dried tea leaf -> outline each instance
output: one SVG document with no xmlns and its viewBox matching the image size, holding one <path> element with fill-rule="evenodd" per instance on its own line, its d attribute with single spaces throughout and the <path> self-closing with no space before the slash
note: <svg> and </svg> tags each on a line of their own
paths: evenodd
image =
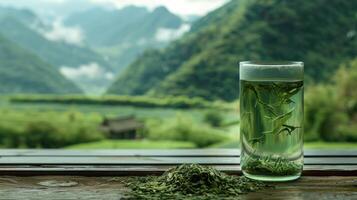
<svg viewBox="0 0 357 200">
<path fill-rule="evenodd" d="M 230 176 L 210 167 L 206 167 L 195 164 L 186 164 L 170 169 L 161 176 L 157 177 L 151 177 L 132 179 L 127 185 L 132 190 L 127 199 L 141 199 L 145 200 L 168 199 L 193 199 L 197 200 L 222 199 L 235 199 L 240 195 L 245 193 L 257 191 L 268 186 L 264 183 L 251 180 L 245 177 Z"/>
</svg>

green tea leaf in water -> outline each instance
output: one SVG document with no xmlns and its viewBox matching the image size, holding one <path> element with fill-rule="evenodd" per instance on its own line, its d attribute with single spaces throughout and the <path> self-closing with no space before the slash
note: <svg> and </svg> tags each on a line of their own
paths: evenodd
<svg viewBox="0 0 357 200">
<path fill-rule="evenodd" d="M 241 80 L 241 92 L 240 101 L 242 115 L 241 120 L 241 136 L 243 153 L 242 154 L 242 168 L 246 175 L 259 178 L 266 181 L 269 176 L 269 180 L 287 177 L 299 177 L 303 166 L 302 139 L 303 105 L 302 107 L 303 95 L 303 80 L 281 81 L 273 81 Z"/>
<path fill-rule="evenodd" d="M 246 157 L 244 168 L 245 171 L 250 172 L 256 174 L 266 175 L 279 176 L 283 176 L 298 173 L 301 171 L 302 165 L 298 164 L 282 158 L 280 157 L 276 158 L 270 157 L 272 156 L 269 156 L 265 157 L 254 158 L 250 157 Z"/>
<path fill-rule="evenodd" d="M 261 136 L 250 139 L 251 144 L 255 144 L 261 142 L 263 142 L 265 138 L 265 134 L 273 134 L 286 133 L 290 136 L 297 128 L 301 128 L 299 126 L 289 125 L 288 126 L 287 121 L 291 118 L 294 111 L 295 107 L 294 107 L 289 111 L 281 113 L 283 111 L 280 109 L 286 105 L 294 104 L 295 102 L 291 98 L 299 92 L 300 92 L 303 85 L 302 81 L 293 83 L 285 84 L 274 82 L 270 85 L 265 83 L 253 83 L 243 82 L 243 90 L 247 91 L 251 90 L 254 97 L 255 95 L 255 106 L 253 107 L 261 106 L 262 115 L 264 115 L 264 119 L 271 121 L 272 129 L 267 131 L 263 131 Z M 275 98 L 268 101 L 264 98 L 264 94 L 269 94 Z M 245 98 L 243 95 L 241 98 Z"/>
</svg>

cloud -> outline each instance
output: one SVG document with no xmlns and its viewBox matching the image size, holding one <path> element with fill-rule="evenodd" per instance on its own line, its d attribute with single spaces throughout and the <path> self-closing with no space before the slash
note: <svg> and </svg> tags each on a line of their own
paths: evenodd
<svg viewBox="0 0 357 200">
<path fill-rule="evenodd" d="M 0 0 L 0 5 L 11 5 L 17 7 L 24 7 L 31 8 L 43 14 L 53 13 L 60 16 L 65 16 L 71 13 L 81 11 L 89 8 L 95 5 L 100 5 L 105 6 L 111 8 L 121 8 L 130 5 L 144 6 L 153 9 L 159 6 L 165 6 L 171 11 L 183 17 L 189 15 L 198 15 L 202 16 L 224 4 L 231 0 Z"/>
<path fill-rule="evenodd" d="M 63 24 L 62 20 L 56 20 L 52 23 L 52 27 L 49 31 L 41 30 L 40 31 L 45 38 L 51 41 L 62 42 L 68 43 L 69 44 L 78 45 L 78 46 L 82 45 L 84 39 L 84 35 L 82 31 L 79 27 L 67 27 Z"/>
<path fill-rule="evenodd" d="M 155 35 L 155 39 L 160 42 L 169 42 L 173 40 L 177 39 L 182 36 L 182 35 L 190 30 L 190 25 L 186 24 L 184 24 L 182 25 L 178 29 L 160 28 L 158 29 Z"/>
<path fill-rule="evenodd" d="M 63 4 L 67 2 L 69 0 L 37 0 L 38 2 L 43 3 L 58 4 Z"/>
<path fill-rule="evenodd" d="M 74 81 L 83 80 L 94 80 L 102 80 L 103 78 L 107 80 L 113 80 L 114 78 L 114 74 L 105 70 L 97 63 L 93 62 L 85 65 L 82 65 L 77 68 L 70 67 L 66 66 L 62 66 L 60 69 L 61 74 L 62 74 L 69 79 Z"/>
<path fill-rule="evenodd" d="M 204 15 L 230 1 L 231 0 L 91 0 L 91 2 L 99 4 L 110 5 L 120 8 L 130 5 L 146 6 L 147 7 L 153 9 L 156 7 L 164 5 L 173 12 L 182 16 L 193 15 Z"/>
<path fill-rule="evenodd" d="M 55 4 L 55 5 L 67 3 L 66 2 L 70 0 L 40 0 L 32 1 L 32 2 L 28 0 L 15 0 L 17 1 L 11 0 L 1 0 L 1 3 L 4 4 L 21 5 L 28 5 L 36 3 L 39 4 Z"/>
<path fill-rule="evenodd" d="M 143 38 L 139 39 L 136 43 L 137 45 L 142 46 L 147 44 L 148 42 L 149 41 L 145 38 Z"/>
</svg>

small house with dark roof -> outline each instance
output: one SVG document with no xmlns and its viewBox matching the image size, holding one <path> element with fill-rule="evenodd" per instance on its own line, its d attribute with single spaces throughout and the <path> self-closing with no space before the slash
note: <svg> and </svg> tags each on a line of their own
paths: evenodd
<svg viewBox="0 0 357 200">
<path fill-rule="evenodd" d="M 120 117 L 109 119 L 111 118 L 104 118 L 104 119 L 101 125 L 101 130 L 108 134 L 109 138 L 112 139 L 132 139 L 132 140 L 140 138 L 139 134 L 138 134 L 144 127 L 144 123 L 139 121 L 133 116 L 129 116 L 125 117 Z"/>
</svg>

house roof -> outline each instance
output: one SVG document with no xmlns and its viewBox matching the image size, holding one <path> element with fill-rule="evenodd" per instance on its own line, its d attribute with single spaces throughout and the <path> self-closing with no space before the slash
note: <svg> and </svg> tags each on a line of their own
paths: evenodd
<svg viewBox="0 0 357 200">
<path fill-rule="evenodd" d="M 134 130 L 136 130 L 144 127 L 144 123 L 141 122 L 137 120 L 133 117 L 120 117 L 122 118 L 110 119 L 105 119 L 102 124 L 102 129 L 106 130 L 107 131 L 113 131 L 118 133 L 123 132 Z"/>
</svg>

